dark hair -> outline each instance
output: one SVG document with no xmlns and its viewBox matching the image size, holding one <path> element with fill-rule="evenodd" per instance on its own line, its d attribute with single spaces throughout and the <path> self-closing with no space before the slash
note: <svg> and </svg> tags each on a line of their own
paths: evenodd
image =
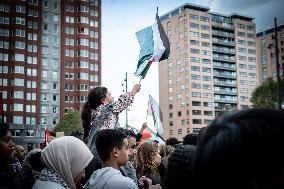
<svg viewBox="0 0 284 189">
<path fill-rule="evenodd" d="M 197 147 L 196 154 L 194 161 L 194 170 L 196 177 L 196 188 L 206 188 L 206 187 L 223 189 L 224 188 L 284 188 L 283 183 L 281 183 L 281 178 L 284 168 L 284 155 L 281 151 L 284 145 L 284 113 L 276 110 L 262 109 L 252 109 L 243 111 L 228 113 L 224 114 L 213 121 L 207 128 L 202 135 L 201 140 Z"/>
<path fill-rule="evenodd" d="M 37 171 L 41 171 L 45 166 L 45 165 L 41 160 L 41 153 L 40 151 L 34 154 L 31 154 L 30 159 L 30 164 L 31 168 Z"/>
<path fill-rule="evenodd" d="M 166 140 L 166 145 L 175 146 L 175 145 L 180 143 L 181 142 L 177 140 L 179 139 L 172 137 L 170 137 L 170 138 Z"/>
<path fill-rule="evenodd" d="M 111 151 L 115 148 L 122 149 L 122 147 L 124 143 L 123 139 L 127 138 L 127 136 L 122 130 L 114 129 L 105 129 L 98 131 L 97 135 L 96 142 L 97 151 L 100 157 L 103 162 L 107 161 L 110 157 L 110 155 Z"/>
<path fill-rule="evenodd" d="M 176 145 L 175 150 L 171 153 L 169 157 L 168 162 L 165 178 L 163 183 L 165 188 L 168 189 L 183 188 L 188 185 L 190 177 L 192 174 L 192 160 L 195 150 L 195 146 L 191 145 L 186 145 L 178 144 L 180 145 Z"/>
<path fill-rule="evenodd" d="M 0 138 L 4 137 L 7 133 L 9 130 L 10 132 L 9 125 L 5 123 L 4 123 L 0 123 Z"/>
<path fill-rule="evenodd" d="M 88 137 L 91 126 L 90 127 L 91 119 L 91 112 L 92 108 L 94 111 L 100 104 L 101 106 L 101 100 L 106 97 L 108 90 L 106 87 L 98 86 L 89 91 L 88 97 L 88 101 L 84 103 L 84 104 L 81 115 L 82 123 L 84 130 L 84 135 L 83 137 L 84 139 Z"/>
<path fill-rule="evenodd" d="M 198 145 L 201 139 L 201 137 L 205 131 L 207 127 L 203 127 L 198 131 L 197 137 L 197 141 Z"/>
<path fill-rule="evenodd" d="M 188 134 L 184 137 L 183 142 L 184 145 L 192 145 L 196 146 L 197 144 L 197 135 L 192 133 Z"/>
<path fill-rule="evenodd" d="M 120 127 L 120 128 L 117 129 L 121 131 L 126 135 L 127 135 L 128 138 L 132 137 L 136 138 L 136 135 L 134 131 L 129 129 L 125 129 Z"/>
</svg>

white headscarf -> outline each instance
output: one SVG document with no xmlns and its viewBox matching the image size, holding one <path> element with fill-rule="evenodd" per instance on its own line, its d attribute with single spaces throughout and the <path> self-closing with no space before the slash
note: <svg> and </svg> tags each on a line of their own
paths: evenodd
<svg viewBox="0 0 284 189">
<path fill-rule="evenodd" d="M 64 136 L 51 141 L 42 151 L 42 156 L 41 154 L 42 159 L 47 166 L 52 169 L 56 171 L 62 178 L 70 188 L 75 189 L 76 187 L 73 179 L 89 164 L 93 157 L 91 152 L 85 144 L 80 140 L 74 137 L 70 136 Z"/>
</svg>

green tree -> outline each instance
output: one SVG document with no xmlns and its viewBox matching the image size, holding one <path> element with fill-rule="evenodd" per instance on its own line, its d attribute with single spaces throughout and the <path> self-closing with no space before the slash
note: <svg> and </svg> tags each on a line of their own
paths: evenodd
<svg viewBox="0 0 284 189">
<path fill-rule="evenodd" d="M 53 132 L 64 132 L 65 135 L 70 135 L 72 133 L 79 131 L 79 132 L 83 132 L 82 121 L 81 122 L 80 112 L 77 111 L 73 112 L 69 111 L 71 112 L 69 112 L 61 118 L 59 122 L 54 129 Z"/>
<path fill-rule="evenodd" d="M 277 105 L 277 100 L 276 83 L 272 78 L 268 78 L 267 80 L 263 82 L 263 84 L 256 88 L 252 94 L 251 103 L 252 101 L 253 107 L 260 108 L 270 108 L 275 109 Z M 281 89 L 282 101 L 283 103 L 284 85 L 284 80 L 282 79 L 280 83 Z"/>
</svg>

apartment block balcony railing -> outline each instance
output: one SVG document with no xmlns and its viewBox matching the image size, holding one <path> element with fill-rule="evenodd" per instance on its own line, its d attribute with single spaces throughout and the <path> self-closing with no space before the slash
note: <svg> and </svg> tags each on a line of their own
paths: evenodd
<svg viewBox="0 0 284 189">
<path fill-rule="evenodd" d="M 213 52 L 223 53 L 230 54 L 235 54 L 235 49 L 231 49 L 218 47 L 213 47 Z"/>
<path fill-rule="evenodd" d="M 223 29 L 234 30 L 235 29 L 234 25 L 230 23 L 226 22 L 218 21 L 214 21 L 213 19 L 212 23 L 211 21 L 212 27 L 225 28 Z"/>
<path fill-rule="evenodd" d="M 212 35 L 215 36 L 223 37 L 234 38 L 234 36 L 235 38 L 234 33 L 230 33 L 216 30 L 212 30 Z"/>
<path fill-rule="evenodd" d="M 229 74 L 217 72 L 214 72 L 213 76 L 216 77 L 230 78 L 236 78 L 236 74 Z"/>
<path fill-rule="evenodd" d="M 236 95 L 237 93 L 237 91 L 229 90 L 214 90 L 214 93 L 219 94 L 227 94 Z"/>
<path fill-rule="evenodd" d="M 215 100 L 215 102 L 229 103 L 237 103 L 237 99 L 232 99 L 218 98 L 213 99 Z"/>
<path fill-rule="evenodd" d="M 235 45 L 234 41 L 224 40 L 213 38 L 212 40 L 213 44 L 216 44 L 229 46 L 234 47 Z"/>
<path fill-rule="evenodd" d="M 226 86 L 234 87 L 238 84 L 229 82 L 224 82 L 214 81 L 214 85 L 225 86 Z"/>
<path fill-rule="evenodd" d="M 232 66 L 226 65 L 215 65 L 214 63 L 213 68 L 215 68 L 224 70 L 228 70 L 235 71 L 236 70 L 236 66 L 233 64 Z"/>
<path fill-rule="evenodd" d="M 224 57 L 219 57 L 213 56 L 213 60 L 225 62 L 235 62 L 235 57 L 228 58 Z"/>
</svg>

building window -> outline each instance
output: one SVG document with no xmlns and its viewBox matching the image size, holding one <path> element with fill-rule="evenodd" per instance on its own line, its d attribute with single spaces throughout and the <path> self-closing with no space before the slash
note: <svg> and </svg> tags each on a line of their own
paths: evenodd
<svg viewBox="0 0 284 189">
<path fill-rule="evenodd" d="M 193 120 L 193 124 L 202 124 L 202 120 L 200 119 L 193 119 L 192 122 Z"/>
<path fill-rule="evenodd" d="M 178 116 L 182 116 L 182 115 L 181 111 L 178 111 Z"/>
<path fill-rule="evenodd" d="M 27 130 L 27 136 L 30 137 L 35 136 L 35 134 L 34 130 Z"/>
<path fill-rule="evenodd" d="M 21 130 L 17 129 L 12 129 L 11 132 L 12 136 L 15 137 L 19 137 L 21 133 Z"/>
</svg>

